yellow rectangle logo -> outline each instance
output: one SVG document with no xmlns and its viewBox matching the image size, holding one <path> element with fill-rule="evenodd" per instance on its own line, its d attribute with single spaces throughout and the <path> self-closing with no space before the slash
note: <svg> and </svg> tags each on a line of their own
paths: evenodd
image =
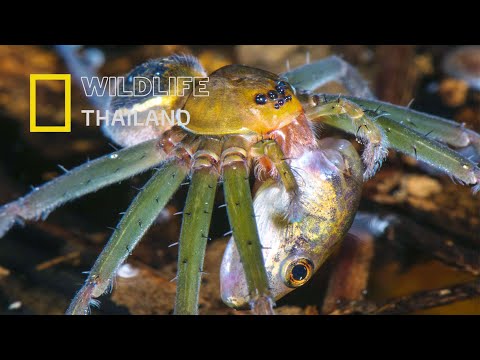
<svg viewBox="0 0 480 360">
<path fill-rule="evenodd" d="M 30 132 L 71 132 L 71 74 L 30 74 Z M 63 80 L 65 83 L 65 126 L 38 126 L 36 122 L 36 82 L 40 80 L 44 81 L 55 80 Z"/>
</svg>

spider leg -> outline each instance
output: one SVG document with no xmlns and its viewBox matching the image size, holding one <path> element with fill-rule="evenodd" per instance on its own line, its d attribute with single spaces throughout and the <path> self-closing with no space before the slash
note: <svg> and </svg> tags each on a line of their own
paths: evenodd
<svg viewBox="0 0 480 360">
<path fill-rule="evenodd" d="M 365 98 L 375 98 L 368 86 L 368 84 L 354 67 L 337 56 L 331 56 L 313 63 L 307 64 L 287 72 L 280 75 L 280 77 L 287 79 L 290 84 L 294 87 L 306 91 L 312 91 L 325 84 L 332 81 L 340 82 L 353 95 Z"/>
<path fill-rule="evenodd" d="M 102 52 L 97 49 L 86 49 L 83 57 L 79 53 L 79 48 L 82 46 L 74 45 L 56 45 L 55 48 L 59 56 L 63 59 L 68 70 L 72 74 L 73 80 L 80 89 L 83 86 L 81 80 L 82 77 L 92 78 L 98 76 L 97 70 L 103 65 L 104 59 Z M 88 99 L 96 108 L 104 110 L 108 109 L 109 96 L 101 95 L 94 93 Z"/>
<path fill-rule="evenodd" d="M 307 117 L 315 121 L 317 120 L 355 135 L 362 140 L 361 127 L 374 125 L 373 139 L 372 133 L 367 132 L 366 147 L 362 156 L 367 166 L 366 174 L 373 175 L 386 155 L 386 151 L 389 147 L 413 157 L 449 175 L 463 183 L 473 185 L 473 192 L 480 190 L 480 169 L 474 162 L 447 146 L 422 134 L 398 121 L 391 119 L 388 113 L 378 115 L 373 118 L 369 118 L 360 106 L 348 100 L 330 95 L 321 96 L 317 95 L 311 97 L 316 106 L 307 105 Z M 370 148 L 374 139 L 373 145 L 374 155 L 378 152 L 378 146 L 382 156 L 371 156 Z M 370 123 L 366 122 L 358 124 L 361 119 L 369 119 Z M 351 119 L 353 121 L 345 121 L 345 114 Z M 382 142 L 377 146 L 379 134 Z M 337 106 L 331 105 L 337 101 Z M 324 114 L 328 115 L 319 119 Z M 369 168 L 374 171 L 369 173 Z M 341 114 L 335 116 L 335 112 Z M 373 160 L 374 166 L 371 166 Z"/>
<path fill-rule="evenodd" d="M 463 124 L 436 116 L 424 113 L 407 108 L 375 100 L 369 100 L 356 97 L 344 96 L 349 100 L 361 106 L 366 109 L 369 109 L 377 115 L 384 113 L 388 114 L 388 117 L 420 133 L 425 134 L 424 136 L 455 147 L 460 148 L 471 146 L 475 149 L 477 158 L 480 157 L 480 135 L 472 130 L 465 128 Z M 333 99 L 332 95 L 325 95 L 327 99 Z"/>
<path fill-rule="evenodd" d="M 35 189 L 25 196 L 15 201 L 0 207 L 0 238 L 16 223 L 25 220 L 45 220 L 49 213 L 62 204 L 112 184 L 131 177 L 148 169 L 162 162 L 166 154 L 160 149 L 158 140 L 152 140 L 138 145 L 120 150 L 104 156 L 68 171 L 63 175 Z"/>
<path fill-rule="evenodd" d="M 183 220 L 179 243 L 177 279 L 177 287 L 174 313 L 180 315 L 198 315 L 198 303 L 201 277 L 203 270 L 203 264 L 214 202 L 219 173 L 216 165 L 219 161 L 219 154 L 221 150 L 221 143 L 215 139 L 207 139 L 200 147 L 194 158 L 192 179 L 183 213 Z"/>
<path fill-rule="evenodd" d="M 307 118 L 314 122 L 319 121 L 323 122 L 354 134 L 357 138 L 365 146 L 362 156 L 363 161 L 366 167 L 364 174 L 365 180 L 373 176 L 381 165 L 388 152 L 388 139 L 381 126 L 378 125 L 376 120 L 367 115 L 360 106 L 348 100 L 338 97 L 333 100 L 328 100 L 322 103 L 318 97 L 314 97 L 315 101 L 315 106 L 311 107 L 306 106 L 306 112 Z"/>
<path fill-rule="evenodd" d="M 256 221 L 249 182 L 248 169 L 246 154 L 241 152 L 237 147 L 231 147 L 223 151 L 222 158 L 222 171 L 224 191 L 226 200 L 228 216 L 245 274 L 250 298 L 250 305 L 255 314 L 273 314 L 273 302 L 268 284 L 268 279 L 262 252 Z"/>
<path fill-rule="evenodd" d="M 111 285 L 117 270 L 155 220 L 158 215 L 186 177 L 189 169 L 188 162 L 177 159 L 167 160 L 163 167 L 150 179 L 139 194 L 135 198 L 112 235 L 109 241 L 96 261 L 84 285 L 74 298 L 66 313 L 80 315 L 89 313 L 89 306 L 98 302 L 91 298 L 97 298 L 107 291 Z"/>
</svg>

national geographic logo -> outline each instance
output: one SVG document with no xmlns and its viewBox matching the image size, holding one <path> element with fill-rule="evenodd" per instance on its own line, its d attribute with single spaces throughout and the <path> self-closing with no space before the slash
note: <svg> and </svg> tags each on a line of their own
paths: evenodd
<svg viewBox="0 0 480 360">
<path fill-rule="evenodd" d="M 103 117 L 98 109 L 96 112 L 96 123 L 98 127 L 103 120 L 106 126 L 159 126 L 159 115 L 163 127 L 166 120 L 173 126 L 176 119 L 178 126 L 186 126 L 190 120 L 190 115 L 186 109 L 170 109 L 169 104 L 173 98 L 185 96 L 204 97 L 210 95 L 207 89 L 208 77 L 168 77 L 168 85 L 162 84 L 161 78 L 156 76 L 151 79 L 143 77 L 105 77 L 101 78 L 97 77 L 81 77 L 82 83 L 86 97 L 101 97 L 105 96 L 123 98 L 141 97 L 141 99 L 128 108 L 117 108 L 111 117 L 108 109 Z M 71 132 L 71 74 L 30 74 L 30 132 Z M 61 126 L 41 126 L 37 125 L 36 108 L 37 104 L 36 89 L 38 81 L 65 81 L 65 124 Z M 81 110 L 86 116 L 86 126 L 90 126 L 90 114 L 95 113 L 95 110 Z M 181 114 L 186 115 L 186 120 L 182 120 Z M 166 109 L 170 110 L 170 117 Z"/>
<path fill-rule="evenodd" d="M 30 132 L 71 132 L 71 74 L 30 74 Z M 41 126 L 37 125 L 36 112 L 37 101 L 36 100 L 36 91 L 37 81 L 64 81 L 65 85 L 65 124 L 62 126 Z"/>
</svg>

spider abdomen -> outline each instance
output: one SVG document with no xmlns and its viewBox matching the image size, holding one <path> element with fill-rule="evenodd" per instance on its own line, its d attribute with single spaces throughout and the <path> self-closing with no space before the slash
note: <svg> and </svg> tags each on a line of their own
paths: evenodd
<svg viewBox="0 0 480 360">
<path fill-rule="evenodd" d="M 123 77 L 123 81 L 117 81 L 115 95 L 110 98 L 108 109 L 107 122 L 103 124 L 103 132 L 115 142 L 122 146 L 132 146 L 158 137 L 173 126 L 176 119 L 175 112 L 183 107 L 195 79 L 206 77 L 206 73 L 196 58 L 188 55 L 173 55 L 169 57 L 151 60 L 137 66 Z"/>
</svg>

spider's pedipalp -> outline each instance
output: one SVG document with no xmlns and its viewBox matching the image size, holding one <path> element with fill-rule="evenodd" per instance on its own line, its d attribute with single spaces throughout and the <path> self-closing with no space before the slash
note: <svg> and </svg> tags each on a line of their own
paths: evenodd
<svg viewBox="0 0 480 360">
<path fill-rule="evenodd" d="M 252 148 L 257 156 L 265 156 L 275 167 L 276 173 L 281 180 L 290 198 L 290 202 L 285 214 L 289 221 L 295 222 L 300 221 L 303 217 L 302 207 L 300 201 L 300 189 L 291 168 L 290 167 L 280 146 L 273 140 L 265 140 L 257 143 Z"/>
<path fill-rule="evenodd" d="M 15 221 L 45 219 L 51 211 L 67 202 L 96 191 L 101 188 L 131 177 L 161 163 L 165 158 L 165 152 L 158 146 L 158 140 L 153 140 L 106 155 L 70 170 L 63 175 L 33 190 L 25 196 L 0 208 L 0 238 L 14 225 Z"/>
<path fill-rule="evenodd" d="M 144 188 L 135 198 L 112 235 L 109 241 L 96 261 L 84 285 L 74 298 L 66 314 L 75 314 L 82 315 L 88 313 L 88 308 L 93 298 L 97 298 L 108 290 L 118 269 L 156 219 L 158 215 L 186 177 L 189 170 L 189 162 L 172 156 L 165 164 L 147 183 Z"/>
<path fill-rule="evenodd" d="M 382 128 L 378 126 L 377 121 L 368 116 L 359 105 L 337 96 L 335 99 L 329 98 L 325 103 L 319 102 L 314 106 L 309 106 L 306 111 L 306 116 L 312 121 L 322 122 L 343 129 L 349 129 L 348 132 L 353 133 L 364 146 L 362 157 L 365 166 L 364 179 L 366 180 L 373 176 L 382 164 L 388 153 L 388 140 Z"/>
</svg>

